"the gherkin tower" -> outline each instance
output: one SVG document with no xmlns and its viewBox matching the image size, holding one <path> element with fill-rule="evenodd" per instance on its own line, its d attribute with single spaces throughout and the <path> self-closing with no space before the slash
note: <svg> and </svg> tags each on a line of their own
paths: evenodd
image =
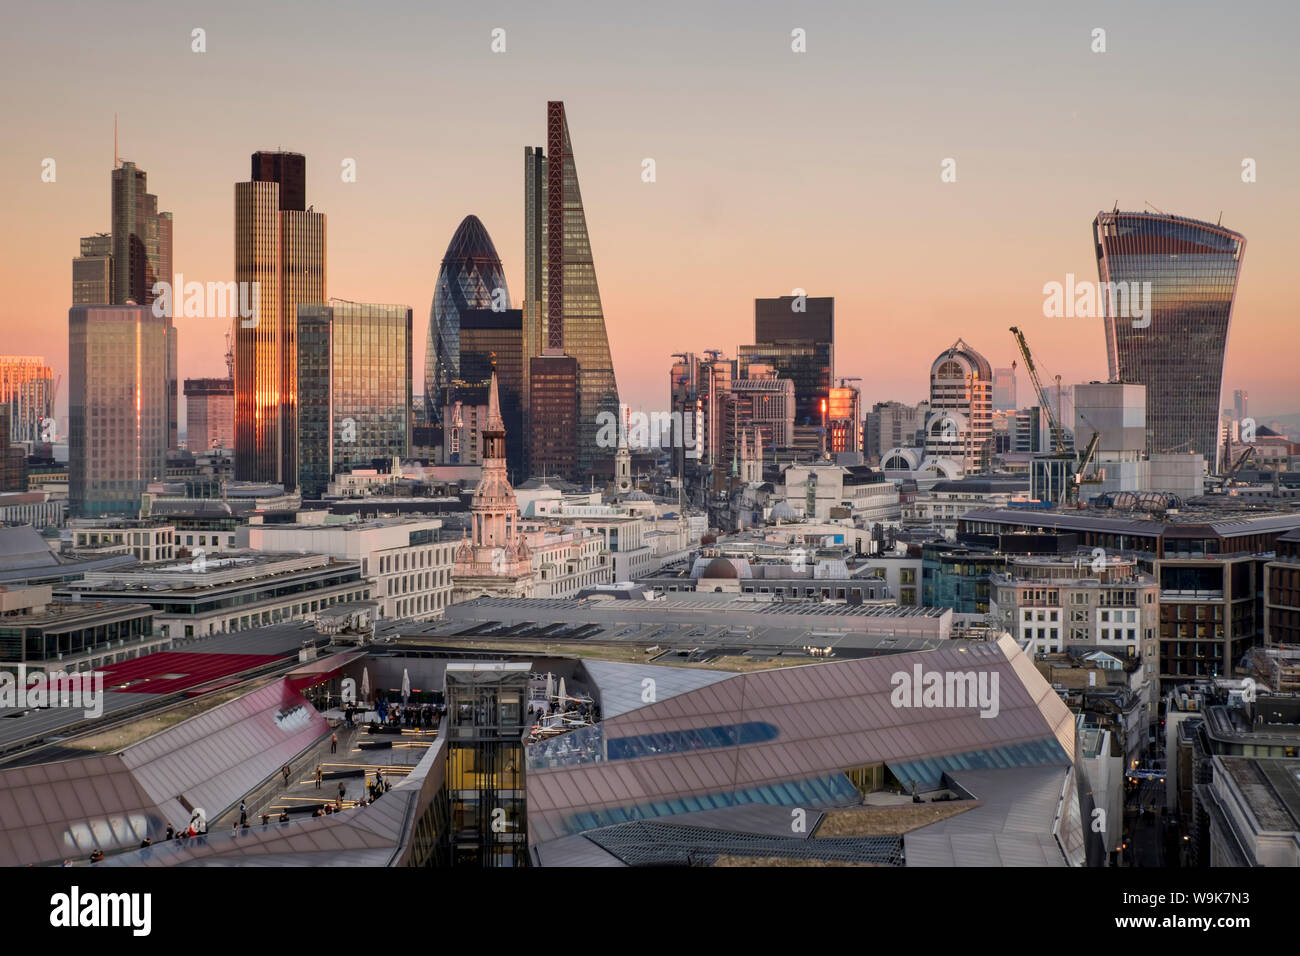
<svg viewBox="0 0 1300 956">
<path fill-rule="evenodd" d="M 431 307 L 425 358 L 425 406 L 427 420 L 435 423 L 441 420 L 441 390 L 459 377 L 460 335 L 461 316 L 468 310 L 494 308 L 502 312 L 510 308 L 509 293 L 501 260 L 487 231 L 477 216 L 469 215 L 463 219 L 451 240 L 441 263 Z"/>
</svg>

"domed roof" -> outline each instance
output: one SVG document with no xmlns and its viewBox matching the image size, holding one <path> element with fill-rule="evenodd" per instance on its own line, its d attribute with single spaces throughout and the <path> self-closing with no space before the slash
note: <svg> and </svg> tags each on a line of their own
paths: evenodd
<svg viewBox="0 0 1300 956">
<path fill-rule="evenodd" d="M 975 373 L 980 380 L 992 380 L 992 368 L 987 359 L 963 340 L 959 338 L 955 343 L 937 357 L 932 364 L 931 377 L 950 377 L 963 378 L 968 374 Z M 956 362 L 956 370 L 944 367 L 950 362 Z"/>
<path fill-rule="evenodd" d="M 478 217 L 471 214 L 463 219 L 448 245 L 443 261 L 444 268 L 448 263 L 481 260 L 500 266 L 500 258 L 488 233 Z"/>
<path fill-rule="evenodd" d="M 701 573 L 700 578 L 720 578 L 739 579 L 739 573 L 733 564 L 725 558 L 720 556 L 714 558 Z"/>
</svg>

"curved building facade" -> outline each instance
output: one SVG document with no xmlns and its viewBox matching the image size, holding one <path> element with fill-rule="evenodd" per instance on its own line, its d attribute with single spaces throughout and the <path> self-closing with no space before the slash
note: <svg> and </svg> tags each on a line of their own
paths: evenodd
<svg viewBox="0 0 1300 956">
<path fill-rule="evenodd" d="M 978 472 L 987 468 L 992 438 L 992 403 L 993 371 L 988 359 L 959 339 L 933 361 L 930 376 L 930 402 L 925 424 L 925 449 L 927 456 L 950 459 L 960 463 L 966 473 Z"/>
<path fill-rule="evenodd" d="M 461 318 L 467 310 L 495 308 L 501 312 L 510 309 L 509 293 L 501 260 L 484 226 L 476 216 L 470 214 L 462 220 L 446 250 L 438 275 L 431 307 L 425 354 L 425 404 L 427 421 L 439 422 L 441 414 L 441 389 L 460 376 L 460 336 Z"/>
<path fill-rule="evenodd" d="M 1093 224 L 1110 378 L 1117 382 L 1146 385 L 1146 445 L 1148 453 L 1199 453 L 1213 469 L 1218 459 L 1220 390 L 1227 336 L 1246 240 L 1242 235 L 1218 225 L 1158 212 L 1100 212 Z"/>
</svg>

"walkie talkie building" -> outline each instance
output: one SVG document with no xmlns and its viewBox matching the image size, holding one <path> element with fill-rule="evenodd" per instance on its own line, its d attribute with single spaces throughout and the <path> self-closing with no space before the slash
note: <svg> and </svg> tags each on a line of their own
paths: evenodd
<svg viewBox="0 0 1300 956">
<path fill-rule="evenodd" d="M 1213 469 L 1218 462 L 1220 390 L 1228 331 L 1246 240 L 1241 234 L 1217 225 L 1158 212 L 1099 212 L 1093 226 L 1111 380 L 1146 386 L 1147 453 L 1199 453 Z"/>
</svg>

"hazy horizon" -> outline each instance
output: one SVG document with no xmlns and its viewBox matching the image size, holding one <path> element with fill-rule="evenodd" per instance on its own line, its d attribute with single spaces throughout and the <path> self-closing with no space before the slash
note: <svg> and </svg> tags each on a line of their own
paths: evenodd
<svg viewBox="0 0 1300 956">
<path fill-rule="evenodd" d="M 114 113 L 119 116 L 119 155 L 147 171 L 149 189 L 175 218 L 174 271 L 199 282 L 233 279 L 234 183 L 247 180 L 253 151 L 281 147 L 307 156 L 307 202 L 328 217 L 327 295 L 410 306 L 415 314 L 414 390 L 420 393 L 429 308 L 440 258 L 464 215 L 478 215 L 501 253 L 514 307 L 523 303 L 523 146 L 544 145 L 546 100 L 564 100 L 620 393 L 634 409 L 665 409 L 671 353 L 719 348 L 730 356 L 753 336 L 753 299 L 805 292 L 836 299 L 836 376 L 860 376 L 864 413 L 877 401 L 924 399 L 931 360 L 960 336 L 1000 368 L 1019 358 L 1009 326 L 1021 326 L 1045 372 L 1070 384 L 1108 378 L 1101 320 L 1043 318 L 1044 283 L 1097 278 L 1090 225 L 1098 210 L 1155 208 L 1236 229 L 1248 239 L 1225 361 L 1221 406 L 1242 388 L 1259 419 L 1300 412 L 1284 343 L 1294 342 L 1294 295 L 1285 287 L 1299 253 L 1300 186 L 1291 170 L 1300 143 L 1293 112 L 1300 86 L 1290 47 L 1300 15 L 1281 3 L 1239 8 L 1191 2 L 1172 15 L 1112 2 L 1057 13 L 1026 2 L 981 9 L 939 2 L 920 10 L 841 4 L 739 4 L 726 9 L 675 3 L 623 10 L 566 2 L 545 10 L 519 2 L 454 13 L 402 1 L 359 10 L 340 3 L 184 7 L 152 2 L 104 4 L 10 5 L 0 46 L 6 76 L 5 141 L 0 148 L 9 228 L 0 247 L 0 353 L 43 355 L 65 378 L 57 407 L 66 414 L 67 318 L 78 238 L 108 230 Z M 224 375 L 225 321 L 178 318 L 181 378 Z M 940 182 L 941 162 L 956 159 L 957 182 Z M 807 53 L 791 52 L 793 29 L 806 30 Z M 1091 32 L 1106 29 L 1106 53 L 1091 52 Z M 492 53 L 492 29 L 506 30 L 506 53 Z M 191 52 L 192 29 L 206 31 L 206 53 Z M 56 182 L 41 182 L 43 159 L 57 161 Z M 340 180 L 344 160 L 356 160 L 356 183 Z M 1244 159 L 1256 161 L 1258 181 L 1242 182 Z M 655 159 L 656 182 L 642 182 L 643 159 Z M 1020 402 L 1027 405 L 1029 382 L 1019 370 Z"/>
</svg>

